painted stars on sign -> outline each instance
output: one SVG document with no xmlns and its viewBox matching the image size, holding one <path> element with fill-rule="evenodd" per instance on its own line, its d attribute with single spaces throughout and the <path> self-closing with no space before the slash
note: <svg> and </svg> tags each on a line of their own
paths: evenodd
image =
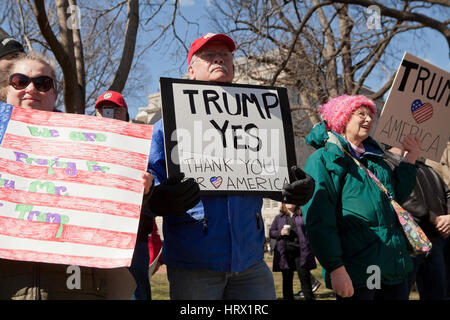
<svg viewBox="0 0 450 320">
<path fill-rule="evenodd" d="M 422 103 L 421 99 L 417 99 L 415 100 L 414 100 L 411 106 L 411 109 L 412 115 L 415 121 L 419 124 L 424 122 L 431 118 L 433 114 L 433 108 L 431 104 L 427 103 Z"/>
</svg>

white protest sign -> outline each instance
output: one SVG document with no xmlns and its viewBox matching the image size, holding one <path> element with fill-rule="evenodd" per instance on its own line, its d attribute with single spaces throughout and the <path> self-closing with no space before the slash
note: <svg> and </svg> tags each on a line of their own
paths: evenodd
<svg viewBox="0 0 450 320">
<path fill-rule="evenodd" d="M 445 148 L 450 135 L 450 110 L 449 106 L 450 92 L 450 77 L 449 73 L 408 53 L 405 53 L 374 133 L 374 137 L 377 141 L 401 148 L 401 142 L 405 136 L 410 134 L 417 135 L 421 140 L 421 156 L 435 161 L 439 161 Z"/>
<path fill-rule="evenodd" d="M 186 80 L 161 78 L 162 105 L 165 137 L 166 155 L 169 176 L 182 171 L 188 177 L 194 177 L 200 185 L 200 189 L 206 193 L 212 192 L 216 193 L 233 194 L 247 192 L 257 192 L 264 195 L 277 194 L 282 190 L 284 184 L 290 182 L 290 167 L 296 163 L 292 124 L 286 88 L 282 88 Z"/>
<path fill-rule="evenodd" d="M 102 268 L 117 268 L 130 266 L 134 251 L 143 195 L 142 174 L 146 170 L 151 141 L 152 127 L 92 116 L 40 111 L 0 103 L 0 258 L 5 259 L 74 265 Z"/>
</svg>

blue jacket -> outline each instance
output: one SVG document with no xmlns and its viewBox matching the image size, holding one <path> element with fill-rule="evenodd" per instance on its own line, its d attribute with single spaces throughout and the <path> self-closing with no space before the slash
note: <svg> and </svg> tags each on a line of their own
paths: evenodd
<svg viewBox="0 0 450 320">
<path fill-rule="evenodd" d="M 206 269 L 221 272 L 239 272 L 247 269 L 254 264 L 262 260 L 264 254 L 263 247 L 265 238 L 264 231 L 264 225 L 261 214 L 262 202 L 262 197 L 258 196 L 202 196 L 198 205 L 190 210 L 186 214 L 179 216 L 167 216 L 163 218 L 163 234 L 164 238 L 163 249 L 164 262 L 171 267 L 190 269 Z M 167 179 L 165 157 L 162 119 L 154 124 L 149 161 L 149 168 L 155 178 L 155 186 Z"/>
</svg>

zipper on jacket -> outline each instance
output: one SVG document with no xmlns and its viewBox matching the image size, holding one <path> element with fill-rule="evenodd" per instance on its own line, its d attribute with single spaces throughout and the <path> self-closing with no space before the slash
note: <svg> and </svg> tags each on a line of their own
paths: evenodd
<svg viewBox="0 0 450 320">
<path fill-rule="evenodd" d="M 208 218 L 206 217 L 204 217 L 203 222 L 203 234 L 205 235 L 207 234 L 208 222 Z"/>
<path fill-rule="evenodd" d="M 261 228 L 260 222 L 260 218 L 261 214 L 259 213 L 257 213 L 256 216 L 257 229 L 260 230 Z"/>
</svg>

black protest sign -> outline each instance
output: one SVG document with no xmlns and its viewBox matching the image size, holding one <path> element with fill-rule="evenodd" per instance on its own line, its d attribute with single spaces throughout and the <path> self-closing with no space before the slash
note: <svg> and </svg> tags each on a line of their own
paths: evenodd
<svg viewBox="0 0 450 320">
<path fill-rule="evenodd" d="M 183 171 L 187 177 L 192 177 L 196 179 L 203 193 L 228 194 L 256 193 L 265 196 L 280 194 L 284 184 L 291 181 L 290 167 L 296 164 L 294 141 L 291 116 L 287 93 L 285 88 L 165 78 L 160 79 L 167 171 L 169 176 Z"/>
</svg>

